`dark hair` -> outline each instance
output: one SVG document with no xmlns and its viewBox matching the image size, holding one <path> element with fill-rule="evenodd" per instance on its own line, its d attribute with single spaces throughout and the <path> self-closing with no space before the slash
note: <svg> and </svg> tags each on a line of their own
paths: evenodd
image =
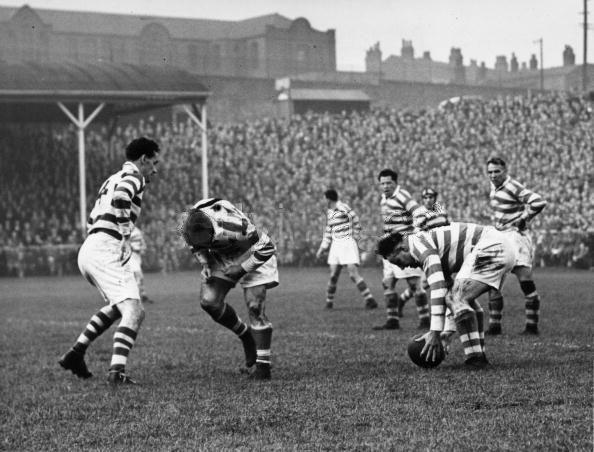
<svg viewBox="0 0 594 452">
<path fill-rule="evenodd" d="M 402 242 L 403 238 L 402 234 L 398 232 L 392 232 L 384 235 L 379 239 L 376 250 L 376 253 L 386 259 L 389 254 L 391 254 L 395 247 Z"/>
<path fill-rule="evenodd" d="M 332 189 L 327 189 L 324 194 L 325 198 L 331 201 L 337 201 L 338 199 L 338 194 L 336 190 Z"/>
<path fill-rule="evenodd" d="M 397 173 L 391 169 L 387 168 L 386 168 L 382 170 L 381 170 L 378 175 L 378 180 L 382 178 L 383 177 L 391 177 L 394 182 L 397 183 L 398 177 Z"/>
<path fill-rule="evenodd" d="M 422 197 L 426 197 L 429 196 L 437 198 L 438 194 L 439 193 L 432 188 L 430 187 L 426 187 L 422 192 Z"/>
<path fill-rule="evenodd" d="M 487 165 L 492 164 L 496 165 L 501 166 L 504 168 L 506 168 L 506 164 L 504 160 L 502 158 L 498 157 L 492 157 L 488 159 L 487 164 Z"/>
<path fill-rule="evenodd" d="M 158 144 L 154 141 L 145 137 L 141 137 L 133 140 L 125 147 L 126 155 L 127 160 L 131 161 L 135 161 L 139 159 L 143 154 L 150 158 L 154 157 L 156 153 L 160 151 Z"/>
</svg>

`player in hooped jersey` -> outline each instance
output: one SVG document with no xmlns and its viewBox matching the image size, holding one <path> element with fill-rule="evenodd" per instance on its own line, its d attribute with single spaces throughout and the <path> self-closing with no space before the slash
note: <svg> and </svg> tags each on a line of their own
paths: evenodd
<svg viewBox="0 0 594 452">
<path fill-rule="evenodd" d="M 487 161 L 487 173 L 491 182 L 490 203 L 494 216 L 496 228 L 506 234 L 516 248 L 517 261 L 513 272 L 517 278 L 525 298 L 525 308 L 526 322 L 525 329 L 522 334 L 535 335 L 539 333 L 538 327 L 540 303 L 540 299 L 533 279 L 532 266 L 534 255 L 534 245 L 527 229 L 530 221 L 545 208 L 546 202 L 540 195 L 528 189 L 508 175 L 505 160 L 494 156 Z M 504 302 L 500 291 L 493 290 L 489 294 L 489 308 L 490 316 L 487 334 L 494 335 L 501 334 L 501 321 Z"/>
<path fill-rule="evenodd" d="M 78 266 L 84 277 L 97 288 L 107 304 L 92 317 L 72 348 L 58 360 L 60 365 L 81 378 L 88 378 L 92 376 L 87 367 L 84 358 L 88 346 L 117 320 L 122 318 L 114 334 L 113 352 L 108 377 L 109 383 L 114 385 L 135 383 L 125 372 L 128 357 L 144 318 L 144 312 L 138 286 L 130 262 L 131 253 L 130 234 L 141 211 L 142 199 L 146 185 L 157 172 L 159 147 L 155 141 L 142 137 L 133 140 L 126 146 L 126 160 L 121 170 L 109 177 L 100 188 L 97 199 L 88 219 L 87 228 L 88 235 L 81 247 L 78 256 Z"/>
<path fill-rule="evenodd" d="M 191 209 L 198 218 L 198 240 L 194 243 L 187 243 L 202 267 L 201 296 L 200 305 L 215 321 L 233 332 L 241 339 L 244 349 L 247 368 L 257 365 L 249 377 L 258 380 L 267 380 L 271 378 L 271 343 L 273 328 L 265 313 L 266 290 L 275 287 L 279 284 L 279 279 L 274 244 L 265 232 L 257 229 L 247 216 L 227 200 L 214 198 L 200 200 Z M 246 325 L 238 316 L 232 306 L 225 302 L 226 294 L 239 282 L 243 288 L 244 297 L 248 310 L 250 326 Z"/>
<path fill-rule="evenodd" d="M 426 217 L 420 226 L 422 230 L 428 230 L 443 226 L 446 226 L 450 224 L 449 218 L 446 210 L 444 206 L 437 202 L 438 192 L 430 187 L 425 187 L 422 192 L 422 205 L 425 210 L 422 214 Z M 414 296 L 410 288 L 406 288 L 399 296 L 398 313 L 399 317 L 402 317 L 402 311 L 407 301 Z M 422 282 L 424 291 L 426 291 L 430 288 L 423 273 Z"/>
<path fill-rule="evenodd" d="M 408 234 L 394 231 L 379 240 L 377 252 L 384 258 L 401 267 L 423 267 L 431 289 L 431 317 L 430 332 L 423 336 L 426 342 L 422 354 L 432 361 L 443 352 L 440 334 L 444 331 L 446 308 L 451 310 L 463 346 L 467 364 L 472 368 L 482 368 L 488 365 L 484 347 L 484 319 L 483 312 L 477 300 L 480 295 L 493 289 L 499 290 L 507 273 L 513 268 L 515 261 L 515 253 L 513 247 L 504 234 L 489 226 L 481 226 L 470 223 L 450 223 L 452 224 L 431 230 Z M 453 286 L 452 297 L 447 297 L 448 289 Z"/>
<path fill-rule="evenodd" d="M 322 254 L 328 251 L 328 257 L 327 262 L 330 268 L 330 278 L 327 286 L 326 309 L 332 309 L 338 280 L 343 266 L 347 267 L 350 278 L 359 290 L 365 302 L 365 309 L 375 309 L 377 304 L 363 277 L 359 273 L 358 268 L 360 261 L 359 250 L 357 242 L 360 237 L 361 228 L 358 216 L 353 209 L 339 199 L 336 190 L 328 189 L 324 194 L 328 204 L 327 219 L 323 239 L 315 257 L 320 258 Z"/>
<path fill-rule="evenodd" d="M 380 206 L 384 233 L 394 232 L 409 233 L 421 227 L 425 219 L 424 208 L 417 203 L 405 189 L 398 184 L 398 174 L 390 169 L 384 169 L 377 175 L 382 195 Z M 429 327 L 429 312 L 426 293 L 421 284 L 422 270 L 418 268 L 400 268 L 384 258 L 382 283 L 384 290 L 387 318 L 385 324 L 374 326 L 375 330 L 391 330 L 399 328 L 399 296 L 396 290 L 396 284 L 399 279 L 405 279 L 414 297 L 420 322 L 418 328 L 425 329 Z"/>
</svg>

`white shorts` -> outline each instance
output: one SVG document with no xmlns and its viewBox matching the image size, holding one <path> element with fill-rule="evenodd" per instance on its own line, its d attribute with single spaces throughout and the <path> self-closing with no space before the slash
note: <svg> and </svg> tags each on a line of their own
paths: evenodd
<svg viewBox="0 0 594 452">
<path fill-rule="evenodd" d="M 346 237 L 341 239 L 333 239 L 329 251 L 327 262 L 330 265 L 346 265 L 353 264 L 360 265 L 360 259 L 359 250 L 356 241 L 351 237 Z"/>
<path fill-rule="evenodd" d="M 212 276 L 230 282 L 234 285 L 239 282 L 243 288 L 253 287 L 263 285 L 268 289 L 275 287 L 279 284 L 279 277 L 276 256 L 273 256 L 255 270 L 246 274 L 238 281 L 233 280 L 224 274 L 227 269 L 233 265 L 240 265 L 246 259 L 249 254 L 244 254 L 235 258 L 230 258 L 219 256 L 212 256 L 213 258 L 209 264 Z"/>
<path fill-rule="evenodd" d="M 514 248 L 512 244 L 503 233 L 498 231 L 493 228 L 487 228 L 483 236 L 465 259 L 455 279 L 469 279 L 481 282 L 488 285 L 494 289 L 501 290 L 506 274 L 510 272 L 515 265 L 516 259 Z"/>
<path fill-rule="evenodd" d="M 514 248 L 516 256 L 516 261 L 515 266 L 532 267 L 534 255 L 534 246 L 531 237 L 527 231 L 521 232 L 514 230 L 508 230 L 504 231 L 501 231 L 507 238 Z"/>
<path fill-rule="evenodd" d="M 127 299 L 133 299 L 140 300 L 139 289 L 131 266 L 129 261 L 123 265 L 120 261 L 120 241 L 102 232 L 88 235 L 78 252 L 78 266 L 83 276 L 97 288 L 107 303 L 114 305 Z"/>
<path fill-rule="evenodd" d="M 423 271 L 421 268 L 417 268 L 407 267 L 403 269 L 383 258 L 383 279 L 402 279 L 415 277 L 419 277 L 419 278 L 423 276 Z"/>
<path fill-rule="evenodd" d="M 132 252 L 129 263 L 133 273 L 142 273 L 142 269 L 141 265 L 142 259 L 140 254 L 135 252 Z"/>
</svg>

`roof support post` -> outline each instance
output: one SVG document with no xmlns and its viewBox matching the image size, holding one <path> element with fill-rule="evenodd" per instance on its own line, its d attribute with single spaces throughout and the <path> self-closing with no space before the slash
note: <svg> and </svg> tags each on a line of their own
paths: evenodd
<svg viewBox="0 0 594 452">
<path fill-rule="evenodd" d="M 58 102 L 58 106 L 65 114 L 76 126 L 78 130 L 78 150 L 79 172 L 79 198 L 80 220 L 80 225 L 81 231 L 84 237 L 86 226 L 87 211 L 86 206 L 86 174 L 85 151 L 85 129 L 104 107 L 105 103 L 99 104 L 90 116 L 86 120 L 84 117 L 84 104 L 81 102 L 78 103 L 78 114 L 76 118 L 62 102 Z"/>
<path fill-rule="evenodd" d="M 207 134 L 207 118 L 206 103 L 202 103 L 200 106 L 200 112 L 198 112 L 195 104 L 192 104 L 193 112 L 187 105 L 183 105 L 184 109 L 193 122 L 194 122 L 201 128 L 201 148 L 202 186 L 202 199 L 208 198 L 208 157 Z"/>
</svg>

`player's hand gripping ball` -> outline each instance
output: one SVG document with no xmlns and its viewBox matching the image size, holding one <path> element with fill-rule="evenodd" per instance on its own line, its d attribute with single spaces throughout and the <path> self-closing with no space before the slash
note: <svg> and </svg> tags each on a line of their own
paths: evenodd
<svg viewBox="0 0 594 452">
<path fill-rule="evenodd" d="M 407 349 L 408 355 L 412 362 L 421 367 L 426 368 L 435 368 L 443 361 L 445 357 L 445 353 L 442 348 L 442 353 L 438 355 L 434 361 L 428 361 L 425 357 L 421 356 L 421 352 L 425 345 L 425 334 L 419 334 L 411 339 L 408 344 Z"/>
</svg>

